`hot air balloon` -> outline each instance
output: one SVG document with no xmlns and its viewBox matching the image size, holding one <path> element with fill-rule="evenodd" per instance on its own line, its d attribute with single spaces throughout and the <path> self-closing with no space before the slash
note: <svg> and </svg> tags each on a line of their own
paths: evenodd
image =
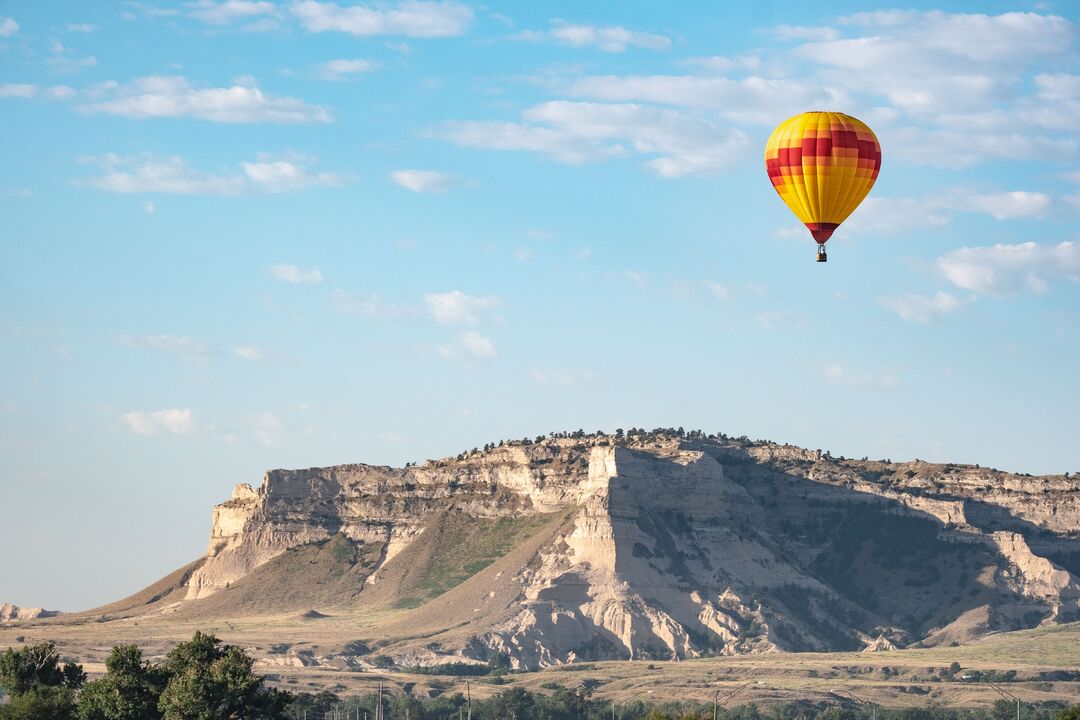
<svg viewBox="0 0 1080 720">
<path fill-rule="evenodd" d="M 818 244 L 817 262 L 827 262 L 825 245 L 837 227 L 848 217 L 867 195 L 876 181 L 881 163 L 881 151 L 876 136 L 866 124 L 851 116 L 836 112 L 815 111 L 799 114 L 781 123 L 768 138 L 765 154 L 766 169 L 774 187 L 784 202 L 807 227 Z"/>
</svg>

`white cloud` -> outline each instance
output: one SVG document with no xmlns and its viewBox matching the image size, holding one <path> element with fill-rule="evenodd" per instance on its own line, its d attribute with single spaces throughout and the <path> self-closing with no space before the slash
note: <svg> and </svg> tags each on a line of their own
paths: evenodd
<svg viewBox="0 0 1080 720">
<path fill-rule="evenodd" d="M 844 233 L 848 235 L 864 234 L 869 235 L 896 233 L 907 233 L 920 228 L 945 226 L 951 221 L 951 214 L 948 208 L 942 205 L 941 198 L 934 196 L 919 198 L 899 198 L 879 197 L 871 195 L 863 201 L 843 227 Z M 805 236 L 805 228 L 800 228 L 799 237 Z"/>
<path fill-rule="evenodd" d="M 17 33 L 19 29 L 18 23 L 13 19 L 9 17 L 0 17 L 0 37 L 9 37 Z"/>
<path fill-rule="evenodd" d="M 274 414 L 267 412 L 247 414 L 246 419 L 249 428 L 251 437 L 260 444 L 267 447 L 273 446 L 277 443 L 284 431 L 284 426 L 281 420 Z"/>
<path fill-rule="evenodd" d="M 1080 98 L 1080 75 L 1062 73 L 1050 74 L 1043 73 L 1036 75 L 1034 79 L 1039 97 L 1051 100 L 1070 100 Z"/>
<path fill-rule="evenodd" d="M 1080 280 L 1080 244 L 1069 240 L 1056 245 L 1040 244 L 1033 242 L 962 248 L 938 257 L 936 267 L 948 281 L 960 288 L 981 294 L 1000 296 L 1024 290 L 1044 292 L 1052 280 L 1064 278 L 1074 281 Z"/>
<path fill-rule="evenodd" d="M 167 334 L 146 334 L 144 335 L 119 335 L 118 339 L 127 346 L 154 349 L 176 354 L 195 366 L 203 367 L 207 364 L 211 351 L 210 347 L 193 337 Z"/>
<path fill-rule="evenodd" d="M 985 213 L 999 220 L 1030 219 L 1041 217 L 1050 207 L 1051 199 L 1048 195 L 1037 192 L 1019 191 L 979 193 L 953 188 L 919 198 L 895 198 L 871 196 L 866 199 L 843 226 L 849 235 L 869 235 L 907 233 L 920 228 L 946 226 L 951 220 L 955 211 Z"/>
<path fill-rule="evenodd" d="M 254 363 L 273 362 L 294 363 L 295 359 L 273 350 L 269 350 L 259 346 L 247 344 L 249 345 L 239 345 L 232 347 L 231 352 L 234 357 Z"/>
<path fill-rule="evenodd" d="M 313 267 L 309 269 L 304 269 L 294 265 L 286 265 L 276 265 L 269 268 L 269 273 L 278 279 L 288 283 L 301 284 L 305 283 L 314 284 L 319 284 L 323 282 L 323 276 L 318 267 Z"/>
<path fill-rule="evenodd" d="M 496 353 L 495 345 L 491 339 L 471 330 L 464 333 L 452 344 L 440 345 L 437 349 L 440 356 L 449 359 L 454 359 L 464 355 L 482 359 L 494 357 Z"/>
<path fill-rule="evenodd" d="M 0 97 L 33 98 L 37 93 L 38 87 L 32 84 L 14 83 L 7 83 L 0 85 Z"/>
<path fill-rule="evenodd" d="M 342 185 L 343 179 L 334 173 L 312 171 L 309 166 L 314 159 L 291 156 L 294 160 L 276 160 L 266 157 L 254 162 L 240 163 L 240 172 L 231 174 L 215 174 L 191 169 L 181 157 L 158 158 L 154 157 L 127 158 L 111 154 L 94 158 L 84 158 L 84 162 L 95 162 L 103 168 L 105 174 L 83 180 L 83 184 L 106 192 L 125 193 L 149 193 L 226 196 L 248 194 L 298 192 L 311 187 L 334 187 Z"/>
<path fill-rule="evenodd" d="M 460 178 L 444 172 L 430 170 L 402 169 L 390 172 L 390 177 L 393 182 L 414 192 L 427 192 L 440 193 L 448 191 L 463 184 Z"/>
<path fill-rule="evenodd" d="M 113 82 L 103 83 L 86 93 L 86 101 L 77 108 L 83 112 L 113 114 L 135 119 L 171 117 L 192 117 L 213 122 L 228 123 L 247 123 L 268 122 L 288 124 L 301 123 L 323 123 L 332 121 L 331 113 L 325 108 L 308 104 L 296 98 L 268 95 L 250 84 L 236 84 L 230 87 L 196 88 L 183 76 L 145 76 L 126 84 Z"/>
<path fill-rule="evenodd" d="M 211 0 L 200 0 L 187 4 L 192 16 L 206 23 L 216 25 L 224 25 L 232 23 L 238 20 L 247 20 L 276 14 L 277 10 L 275 4 L 267 1 L 245 0 L 224 0 L 218 3 Z"/>
<path fill-rule="evenodd" d="M 647 286 L 647 276 L 642 272 L 634 270 L 626 270 L 624 273 L 625 278 L 641 289 Z"/>
<path fill-rule="evenodd" d="M 745 54 L 734 56 L 717 56 L 695 57 L 687 59 L 685 63 L 713 72 L 724 73 L 738 69 L 758 69 L 761 65 L 761 56 L 753 54 Z"/>
<path fill-rule="evenodd" d="M 708 281 L 705 284 L 711 295 L 716 299 L 722 301 L 727 301 L 731 298 L 731 293 L 728 287 L 720 283 Z"/>
<path fill-rule="evenodd" d="M 885 98 L 894 106 L 915 115 L 993 108 L 1012 96 L 1022 71 L 1041 59 L 1067 54 L 1075 39 L 1075 27 L 1065 18 L 1031 13 L 1007 13 L 999 15 L 891 11 L 883 13 L 864 13 L 844 19 L 862 35 L 804 44 L 793 51 L 796 56 L 823 65 L 825 78 L 847 88 Z"/>
<path fill-rule="evenodd" d="M 671 42 L 667 36 L 656 34 L 632 31 L 620 26 L 608 26 L 604 27 L 572 24 L 561 20 L 553 20 L 551 29 L 547 31 L 526 30 L 510 37 L 513 39 L 534 42 L 552 41 L 575 47 L 594 47 L 605 52 L 623 52 L 629 47 L 637 47 L 656 50 L 666 50 L 670 48 Z"/>
<path fill-rule="evenodd" d="M 60 85 L 41 87 L 31 84 L 0 84 L 0 97 L 14 97 L 26 99 L 30 99 L 38 96 L 39 92 L 49 99 L 58 100 L 68 100 L 76 94 L 74 90 L 68 86 Z"/>
<path fill-rule="evenodd" d="M 986 213 L 999 220 L 1012 219 L 1029 219 L 1043 216 L 1050 205 L 1050 197 L 1042 193 L 1019 191 L 966 196 L 958 199 L 955 205 L 957 209 Z"/>
<path fill-rule="evenodd" d="M 320 64 L 316 69 L 316 74 L 323 79 L 332 80 L 343 80 L 350 76 L 373 72 L 381 66 L 378 62 L 364 59 L 336 59 Z"/>
<path fill-rule="evenodd" d="M 807 107 L 844 105 L 847 99 L 837 90 L 807 80 L 773 79 L 754 76 L 740 79 L 712 76 L 680 75 L 643 75 L 621 76 L 586 76 L 571 83 L 568 89 L 570 95 L 618 102 L 637 101 L 688 107 L 713 109 L 725 117 L 737 122 L 775 124 L 778 118 L 792 115 Z"/>
<path fill-rule="evenodd" d="M 766 330 L 772 331 L 781 329 L 787 327 L 800 331 L 805 330 L 808 324 L 806 316 L 800 313 L 788 310 L 767 310 L 759 313 L 756 318 L 759 326 Z"/>
<path fill-rule="evenodd" d="M 612 104 L 554 101 L 534 106 L 523 114 L 524 123 L 508 123 L 460 121 L 444 123 L 438 134 L 461 146 L 508 150 L 525 150 L 547 154 L 562 162 L 578 164 L 634 154 L 653 156 L 644 165 L 661 177 L 673 177 L 727 168 L 747 154 L 750 144 L 748 137 L 741 131 L 717 126 L 707 119 L 689 116 L 678 111 L 635 104 Z"/>
<path fill-rule="evenodd" d="M 67 100 L 75 96 L 76 94 L 75 90 L 70 87 L 62 85 L 50 86 L 45 90 L 45 94 L 51 99 L 58 100 Z"/>
<path fill-rule="evenodd" d="M 372 293 L 361 295 L 356 295 L 338 289 L 331 292 L 331 302 L 336 309 L 345 314 L 373 318 L 408 317 L 417 314 L 412 309 L 385 302 L 378 294 Z"/>
<path fill-rule="evenodd" d="M 190 409 L 179 409 L 173 408 L 154 411 L 134 411 L 123 414 L 121 418 L 131 431 L 139 435 L 150 436 L 162 434 L 185 435 L 190 433 L 195 429 L 194 420 L 194 412 Z"/>
<path fill-rule="evenodd" d="M 960 299 L 948 293 L 939 291 L 933 296 L 928 296 L 917 294 L 908 294 L 878 298 L 878 302 L 907 321 L 921 323 L 929 323 L 949 314 L 956 312 L 965 305 L 973 301 L 973 298 Z"/>
<path fill-rule="evenodd" d="M 825 26 L 796 26 L 783 24 L 774 28 L 774 32 L 777 37 L 782 40 L 799 40 L 832 41 L 839 38 L 840 34 L 836 29 Z"/>
<path fill-rule="evenodd" d="M 108 155 L 91 160 L 97 160 L 106 171 L 103 175 L 89 178 L 83 181 L 86 185 L 104 191 L 118 193 L 155 193 L 201 195 L 239 195 L 244 190 L 244 179 L 241 175 L 223 176 L 196 171 L 188 167 L 183 159 L 176 156 L 169 158 L 136 160 Z"/>
<path fill-rule="evenodd" d="M 494 344 L 490 338 L 482 335 L 475 331 L 466 331 L 461 338 L 461 342 L 464 348 L 473 356 L 482 358 L 493 357 L 496 353 Z"/>
<path fill-rule="evenodd" d="M 99 26 L 89 23 L 67 23 L 65 28 L 68 32 L 87 33 L 97 32 Z"/>
<path fill-rule="evenodd" d="M 436 322 L 446 325 L 477 324 L 483 314 L 495 308 L 497 304 L 496 298 L 488 296 L 484 297 L 474 296 L 456 290 L 444 293 L 429 293 L 424 295 L 423 299 L 431 316 Z"/>
<path fill-rule="evenodd" d="M 54 40 L 50 44 L 51 55 L 45 59 L 46 64 L 56 72 L 65 73 L 74 73 L 88 67 L 94 67 L 97 63 L 96 58 L 92 56 L 85 56 L 79 57 L 75 51 Z"/>
<path fill-rule="evenodd" d="M 889 134 L 888 157 L 918 165 L 928 165 L 952 169 L 961 169 L 989 160 L 1060 160 L 1074 155 L 1078 146 L 1075 139 L 1032 133 L 1029 127 L 1026 133 L 1020 131 L 992 132 L 970 127 L 957 129 L 911 125 L 893 130 Z"/>
<path fill-rule="evenodd" d="M 336 187 L 342 185 L 342 179 L 335 174 L 327 172 L 312 172 L 303 164 L 282 160 L 266 160 L 268 161 L 240 163 L 245 175 L 251 186 L 261 192 L 274 193 L 297 192 L 310 187 Z"/>
<path fill-rule="evenodd" d="M 564 368 L 534 368 L 529 370 L 528 374 L 531 380 L 540 385 L 560 387 L 571 387 L 590 384 L 596 381 L 596 374 L 590 371 L 576 371 Z"/>
<path fill-rule="evenodd" d="M 898 379 L 891 373 L 886 372 L 878 374 L 867 372 L 859 373 L 839 364 L 831 364 L 824 367 L 822 372 L 827 381 L 834 384 L 853 385 L 858 385 L 862 386 L 873 385 L 889 388 L 898 386 Z"/>
<path fill-rule="evenodd" d="M 359 36 L 386 35 L 401 35 L 409 37 L 444 37 L 464 34 L 472 22 L 473 13 L 470 8 L 458 2 L 427 2 L 419 0 L 407 0 L 393 4 L 381 4 L 374 7 L 358 4 L 343 8 L 336 4 L 307 0 L 293 3 L 291 9 L 306 29 L 312 32 L 337 31 Z"/>
</svg>

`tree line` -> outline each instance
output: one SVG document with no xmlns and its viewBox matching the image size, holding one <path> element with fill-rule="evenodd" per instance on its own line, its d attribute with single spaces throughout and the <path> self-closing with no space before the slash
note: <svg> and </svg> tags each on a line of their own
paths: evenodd
<svg viewBox="0 0 1080 720">
<path fill-rule="evenodd" d="M 327 691 L 295 694 L 268 686 L 264 677 L 253 672 L 254 660 L 238 647 L 226 645 L 212 635 L 196 632 L 192 640 L 180 643 L 159 663 L 148 662 L 137 645 L 117 645 L 111 651 L 104 676 L 89 681 L 81 665 L 61 659 L 54 642 L 6 650 L 0 657 L 0 688 L 6 697 L 0 707 L 0 720 L 333 720 L 374 719 L 381 700 L 380 717 L 386 720 L 603 720 L 712 720 L 714 709 L 711 703 L 680 702 L 646 703 L 639 698 L 619 705 L 592 695 L 598 683 L 587 681 L 576 689 L 545 682 L 543 693 L 512 687 L 483 700 L 471 699 L 459 693 L 445 693 L 432 698 L 386 692 L 344 698 Z M 802 701 L 765 706 L 748 705 L 716 709 L 716 720 L 1013 720 L 1016 706 L 1003 700 L 988 709 L 943 708 L 932 704 L 923 708 L 872 708 L 868 705 Z M 1080 720 L 1080 704 L 1067 708 L 1060 704 L 1023 705 L 1022 720 Z"/>
</svg>

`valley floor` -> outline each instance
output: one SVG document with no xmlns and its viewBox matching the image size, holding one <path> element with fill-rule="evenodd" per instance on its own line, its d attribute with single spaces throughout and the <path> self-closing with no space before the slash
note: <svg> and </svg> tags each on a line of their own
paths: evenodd
<svg viewBox="0 0 1080 720">
<path fill-rule="evenodd" d="M 988 706 L 1000 698 L 990 686 L 975 679 L 963 680 L 960 675 L 990 676 L 1026 703 L 1059 702 L 1067 705 L 1080 701 L 1080 623 L 990 635 L 981 641 L 964 646 L 849 653 L 779 653 L 670 662 L 650 661 L 580 663 L 536 672 L 466 678 L 393 671 L 357 671 L 319 667 L 282 666 L 280 649 L 298 640 L 294 623 L 281 622 L 282 637 L 275 637 L 275 622 L 253 622 L 201 628 L 215 633 L 225 641 L 245 647 L 259 659 L 256 670 L 268 676 L 273 684 L 297 691 L 330 690 L 341 695 L 368 694 L 382 681 L 396 693 L 408 692 L 423 696 L 466 691 L 466 680 L 474 697 L 483 698 L 514 686 L 545 693 L 560 685 L 568 688 L 591 687 L 595 696 L 622 702 L 638 696 L 649 701 L 684 700 L 710 702 L 718 690 L 731 706 L 752 702 L 766 704 L 804 700 L 851 703 L 850 694 L 886 707 L 924 707 L 932 703 L 948 707 Z M 58 640 L 62 654 L 83 662 L 92 675 L 105 669 L 101 663 L 113 642 L 136 642 L 155 657 L 199 628 L 115 622 L 68 624 L 57 618 L 50 621 L 0 628 L 0 647 L 51 639 Z M 345 631 L 331 618 L 311 622 L 320 629 L 307 635 L 307 643 L 317 634 L 333 635 Z"/>
</svg>

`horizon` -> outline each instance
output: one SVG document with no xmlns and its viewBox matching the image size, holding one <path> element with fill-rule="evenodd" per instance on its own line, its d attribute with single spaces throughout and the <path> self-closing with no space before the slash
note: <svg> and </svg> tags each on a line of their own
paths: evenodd
<svg viewBox="0 0 1080 720">
<path fill-rule="evenodd" d="M 96 607 L 144 586 L 205 552 L 211 510 L 240 482 L 256 484 L 265 470 L 363 462 L 394 466 L 556 429 L 677 426 L 763 438 L 844 456 L 963 463 L 1038 475 L 1080 472 L 1080 376 L 1080 126 L 1080 8 L 1062 2 L 915 2 L 908 11 L 870 0 L 815 7 L 792 1 L 747 6 L 553 3 L 388 2 L 351 15 L 338 2 L 166 2 L 29 4 L 0 0 L 0 250 L 0 475 L 0 541 L 28 548 L 0 559 L 0 602 L 62 610 Z M 884 154 L 878 184 L 830 242 L 828 264 L 814 264 L 814 242 L 772 189 L 762 158 L 771 129 L 797 112 L 826 108 L 852 114 L 874 129 Z"/>
</svg>

